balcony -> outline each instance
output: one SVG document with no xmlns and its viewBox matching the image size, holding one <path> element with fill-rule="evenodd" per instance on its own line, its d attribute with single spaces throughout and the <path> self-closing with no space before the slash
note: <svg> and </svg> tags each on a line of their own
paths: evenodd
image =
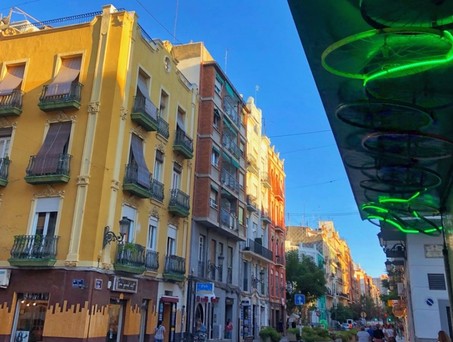
<svg viewBox="0 0 453 342">
<path fill-rule="evenodd" d="M 155 179 L 152 179 L 151 182 L 151 198 L 152 198 L 160 202 L 163 202 L 164 196 L 164 184 Z"/>
<path fill-rule="evenodd" d="M 10 94 L 4 95 L 0 95 L 0 117 L 15 116 L 19 116 L 22 112 L 22 102 L 23 92 L 18 89 L 14 89 Z"/>
<path fill-rule="evenodd" d="M 279 267 L 284 267 L 285 265 L 285 260 L 284 256 L 282 256 L 276 255 L 275 258 L 275 264 Z"/>
<path fill-rule="evenodd" d="M 190 196 L 178 189 L 172 189 L 171 192 L 170 197 L 170 201 L 168 206 L 168 210 L 170 213 L 179 217 L 185 217 L 189 216 L 190 206 Z"/>
<path fill-rule="evenodd" d="M 235 214 L 230 212 L 226 209 L 225 208 L 221 208 L 220 213 L 220 221 L 221 225 L 231 230 L 236 231 L 238 230 L 238 220 Z"/>
<path fill-rule="evenodd" d="M 249 155 L 247 159 L 247 170 L 257 175 L 259 174 L 259 169 L 257 161 L 254 155 Z"/>
<path fill-rule="evenodd" d="M 56 263 L 57 245 L 59 237 L 57 236 L 29 235 L 16 235 L 14 238 L 14 242 L 10 253 L 11 257 L 8 260 L 11 266 L 26 267 L 45 267 L 52 266 Z"/>
<path fill-rule="evenodd" d="M 184 281 L 185 275 L 185 259 L 181 257 L 174 255 L 167 255 L 165 261 L 165 266 L 163 275 L 164 279 L 176 281 Z"/>
<path fill-rule="evenodd" d="M 115 270 L 118 271 L 125 272 L 133 274 L 141 274 L 145 271 L 145 267 L 146 251 L 145 247 L 138 244 L 132 243 L 126 243 L 122 244 L 119 244 L 117 249 L 116 254 L 114 265 Z"/>
<path fill-rule="evenodd" d="M 238 194 L 239 193 L 240 185 L 237 179 L 236 180 L 236 176 L 230 173 L 224 169 L 223 171 L 222 169 L 221 180 L 222 184 L 227 188 L 234 193 Z"/>
<path fill-rule="evenodd" d="M 261 219 L 263 222 L 264 223 L 270 224 L 272 222 L 270 217 L 267 211 L 263 210 L 261 212 Z"/>
<path fill-rule="evenodd" d="M 158 116 L 158 124 L 157 133 L 166 139 L 170 138 L 169 137 L 169 124 L 160 116 Z"/>
<path fill-rule="evenodd" d="M 256 212 L 258 210 L 257 207 L 256 199 L 255 197 L 251 195 L 247 195 L 247 209 L 252 212 Z"/>
<path fill-rule="evenodd" d="M 135 96 L 134 106 L 132 111 L 131 116 L 132 121 L 136 123 L 142 127 L 147 131 L 158 131 L 158 120 L 157 113 L 158 111 L 155 105 L 147 98 L 138 92 L 136 98 Z"/>
<path fill-rule="evenodd" d="M 151 250 L 146 250 L 145 263 L 145 270 L 148 271 L 157 271 L 159 267 L 159 253 L 155 251 Z"/>
<path fill-rule="evenodd" d="M 69 181 L 70 165 L 71 155 L 63 153 L 61 154 L 48 156 L 31 156 L 29 162 L 26 172 L 25 181 L 30 184 L 43 184 L 62 183 L 66 183 Z"/>
<path fill-rule="evenodd" d="M 271 188 L 271 184 L 269 176 L 267 172 L 265 172 L 261 174 L 261 181 L 262 185 L 266 188 Z"/>
<path fill-rule="evenodd" d="M 229 96 L 225 96 L 223 104 L 223 108 L 229 119 L 238 127 L 240 126 L 240 120 L 238 114 L 238 105 L 236 101 L 231 97 Z"/>
<path fill-rule="evenodd" d="M 241 155 L 241 152 L 238 146 L 234 141 L 233 138 L 226 134 L 222 136 L 222 146 L 226 148 L 233 156 L 235 159 L 239 160 Z"/>
<path fill-rule="evenodd" d="M 278 233 L 284 233 L 284 229 L 282 224 L 276 224 L 274 229 L 276 229 L 274 230 Z"/>
<path fill-rule="evenodd" d="M 123 182 L 123 190 L 127 191 L 136 196 L 142 198 L 151 198 L 151 184 L 152 180 L 150 178 L 148 187 L 145 187 L 143 184 L 139 183 L 138 177 L 138 168 L 137 164 L 133 163 L 127 165 L 125 175 Z"/>
<path fill-rule="evenodd" d="M 180 153 L 185 159 L 189 159 L 193 158 L 193 142 L 192 140 L 181 128 L 177 127 L 175 141 L 174 139 L 173 150 L 176 152 Z"/>
<path fill-rule="evenodd" d="M 271 261 L 273 260 L 273 255 L 272 251 L 265 247 L 261 244 L 251 239 L 248 239 L 245 246 L 243 250 L 245 252 L 251 252 L 255 254 L 260 256 L 265 259 Z"/>
<path fill-rule="evenodd" d="M 6 186 L 8 182 L 8 177 L 10 160 L 7 156 L 6 158 L 0 158 L 0 186 Z"/>
<path fill-rule="evenodd" d="M 44 86 L 40 97 L 38 106 L 41 110 L 46 112 L 53 111 L 59 109 L 79 109 L 81 104 L 81 93 L 83 85 L 78 82 L 72 82 L 69 93 L 55 95 L 51 95 L 47 94 L 49 85 Z"/>
</svg>

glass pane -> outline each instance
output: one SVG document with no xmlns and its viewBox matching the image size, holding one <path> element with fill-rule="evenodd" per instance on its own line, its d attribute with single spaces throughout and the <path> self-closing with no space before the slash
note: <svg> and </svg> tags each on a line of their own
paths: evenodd
<svg viewBox="0 0 453 342">
<path fill-rule="evenodd" d="M 46 313 L 48 305 L 48 301 L 39 299 L 22 299 L 18 304 L 18 308 L 19 312 L 15 335 L 15 340 L 20 341 L 37 342 L 44 341 L 42 336 Z M 39 294 L 36 298 L 40 298 Z"/>
</svg>

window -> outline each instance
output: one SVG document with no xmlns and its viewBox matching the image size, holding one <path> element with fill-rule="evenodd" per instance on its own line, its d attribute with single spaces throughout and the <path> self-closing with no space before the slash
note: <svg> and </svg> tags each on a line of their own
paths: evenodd
<svg viewBox="0 0 453 342">
<path fill-rule="evenodd" d="M 211 157 L 211 164 L 216 167 L 220 166 L 219 165 L 220 154 L 219 153 L 216 149 L 213 148 L 212 150 Z"/>
<path fill-rule="evenodd" d="M 9 156 L 10 145 L 12 132 L 12 128 L 8 128 L 0 128 L 0 160 L 5 157 Z"/>
<path fill-rule="evenodd" d="M 198 257 L 198 261 L 203 261 L 205 256 L 206 241 L 206 237 L 204 235 L 200 234 L 199 236 L 199 240 Z"/>
<path fill-rule="evenodd" d="M 16 90 L 20 90 L 23 79 L 25 66 L 24 64 L 20 65 L 14 65 L 16 66 L 10 65 L 6 66 L 6 73 L 4 79 L 0 83 L 0 105 L 7 104 L 13 100 L 12 95 Z"/>
<path fill-rule="evenodd" d="M 154 169 L 154 179 L 159 180 L 157 181 L 162 181 L 162 174 L 164 159 L 164 155 L 162 151 L 156 150 L 155 164 Z"/>
<path fill-rule="evenodd" d="M 241 156 L 244 157 L 244 153 L 245 145 L 243 141 L 240 141 L 239 145 L 240 153 Z"/>
<path fill-rule="evenodd" d="M 166 248 L 167 252 L 167 255 L 176 255 L 176 242 L 177 232 L 176 227 L 172 226 L 169 226 L 168 229 L 167 244 Z"/>
<path fill-rule="evenodd" d="M 244 261 L 243 264 L 243 289 L 244 291 L 248 291 L 249 274 L 248 267 L 248 262 Z"/>
<path fill-rule="evenodd" d="M 218 207 L 217 199 L 218 195 L 218 193 L 215 189 L 211 188 L 210 195 L 210 207 L 217 209 Z"/>
<path fill-rule="evenodd" d="M 178 107 L 177 118 L 177 127 L 178 127 L 184 131 L 185 131 L 185 121 L 186 117 L 185 112 L 182 108 Z"/>
<path fill-rule="evenodd" d="M 240 206 L 239 205 L 238 212 L 238 218 L 239 224 L 244 225 L 244 208 Z"/>
<path fill-rule="evenodd" d="M 220 125 L 220 116 L 219 111 L 218 109 L 214 109 L 213 118 L 213 127 L 217 129 L 218 129 Z"/>
<path fill-rule="evenodd" d="M 223 81 L 220 76 L 221 75 L 216 74 L 215 82 L 214 85 L 214 89 L 217 94 L 221 95 L 222 90 L 223 86 Z"/>
<path fill-rule="evenodd" d="M 62 58 L 61 61 L 61 66 L 57 74 L 54 79 L 47 87 L 45 95 L 47 97 L 49 96 L 66 95 L 70 94 L 73 82 L 78 82 L 80 72 L 82 56 L 76 56 L 78 57 Z"/>
<path fill-rule="evenodd" d="M 160 103 L 159 111 L 159 115 L 162 117 L 166 117 L 168 112 L 169 95 L 163 90 L 161 90 Z"/>
<path fill-rule="evenodd" d="M 244 174 L 241 172 L 239 172 L 239 184 L 241 188 L 244 188 Z"/>
<path fill-rule="evenodd" d="M 31 233 L 31 235 L 51 236 L 55 236 L 57 219 L 59 206 L 60 202 L 60 198 L 41 198 L 37 200 Z"/>
<path fill-rule="evenodd" d="M 43 341 L 43 330 L 47 313 L 49 306 L 49 293 L 18 293 L 17 298 L 18 298 L 17 302 L 16 311 L 18 314 L 14 324 L 15 329 L 12 334 L 14 341 Z"/>
<path fill-rule="evenodd" d="M 141 70 L 139 70 L 137 85 L 136 101 L 135 104 L 136 108 L 144 110 L 146 114 L 153 118 L 155 120 L 157 120 L 157 107 L 153 103 L 150 98 L 149 92 L 150 86 L 149 88 L 150 82 L 150 77 Z"/>
<path fill-rule="evenodd" d="M 429 273 L 427 274 L 428 278 L 429 289 L 432 290 L 446 290 L 445 276 L 441 273 L 439 274 L 435 274 Z"/>
<path fill-rule="evenodd" d="M 181 178 L 182 166 L 179 164 L 175 162 L 173 168 L 172 187 L 172 189 L 180 189 Z"/>
<path fill-rule="evenodd" d="M 45 140 L 38 153 L 33 159 L 33 161 L 28 171 L 28 174 L 33 175 L 55 174 L 58 171 L 69 171 L 69 155 L 67 155 L 72 122 L 62 122 L 60 123 L 54 123 L 50 124 Z"/>
<path fill-rule="evenodd" d="M 132 134 L 130 151 L 129 158 L 129 163 L 127 167 L 126 178 L 129 181 L 135 182 L 140 185 L 148 189 L 150 188 L 150 173 L 148 169 L 144 158 L 143 149 L 143 141 L 136 134 Z"/>
<path fill-rule="evenodd" d="M 128 243 L 133 243 L 135 240 L 135 225 L 136 213 L 136 209 L 133 208 L 129 206 L 123 206 L 122 209 L 122 218 L 127 220 L 129 224 L 120 226 L 120 232 L 123 236 L 123 242 Z"/>
<path fill-rule="evenodd" d="M 156 251 L 157 233 L 158 224 L 158 220 L 154 217 L 150 217 L 148 227 L 148 237 L 147 248 L 151 250 Z"/>
</svg>

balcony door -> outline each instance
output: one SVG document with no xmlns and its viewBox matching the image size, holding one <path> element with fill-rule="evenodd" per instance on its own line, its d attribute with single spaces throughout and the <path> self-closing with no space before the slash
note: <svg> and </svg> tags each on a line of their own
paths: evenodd
<svg viewBox="0 0 453 342">
<path fill-rule="evenodd" d="M 56 230 L 56 224 L 58 215 L 58 211 L 60 202 L 60 198 L 57 198 L 42 198 L 37 200 L 36 208 L 34 215 L 33 225 L 31 229 L 31 235 L 49 236 L 55 236 Z"/>
<path fill-rule="evenodd" d="M 9 155 L 9 151 L 11 139 L 11 133 L 12 129 L 10 128 L 0 128 L 0 159 L 2 159 L 8 156 Z"/>
</svg>

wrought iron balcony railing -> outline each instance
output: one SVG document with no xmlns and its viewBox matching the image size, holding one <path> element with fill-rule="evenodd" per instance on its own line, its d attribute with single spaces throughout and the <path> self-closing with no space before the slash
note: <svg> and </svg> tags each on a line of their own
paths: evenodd
<svg viewBox="0 0 453 342">
<path fill-rule="evenodd" d="M 164 277 L 164 278 L 168 279 L 172 279 L 177 281 L 181 281 L 184 279 L 185 271 L 185 258 L 174 255 L 167 255 L 165 260 Z"/>
<path fill-rule="evenodd" d="M 187 159 L 191 159 L 193 156 L 193 140 L 188 136 L 184 130 L 183 130 L 178 126 L 176 130 L 176 134 L 173 147 L 174 151 L 176 151 L 180 153 Z"/>
<path fill-rule="evenodd" d="M 145 271 L 145 267 L 146 251 L 145 247 L 141 245 L 133 243 L 126 243 L 122 244 L 118 244 L 115 260 L 114 266 L 115 270 L 131 273 L 137 274 L 141 274 Z"/>
<path fill-rule="evenodd" d="M 163 201 L 164 197 L 164 184 L 155 179 L 152 179 L 151 182 L 151 197 L 161 202 Z"/>
<path fill-rule="evenodd" d="M 8 182 L 8 178 L 10 159 L 7 157 L 3 158 L 0 158 L 0 186 L 6 186 L 6 185 Z"/>
<path fill-rule="evenodd" d="M 142 198 L 147 198 L 151 197 L 151 184 L 152 180 L 150 175 L 146 185 L 139 181 L 139 169 L 137 163 L 134 162 L 126 165 L 126 169 L 124 178 L 123 183 L 123 189 L 129 191 L 135 195 Z"/>
<path fill-rule="evenodd" d="M 158 126 L 157 130 L 158 134 L 167 139 L 169 138 L 169 125 L 159 114 L 158 119 Z"/>
<path fill-rule="evenodd" d="M 159 252 L 152 250 L 146 250 L 145 265 L 145 269 L 148 270 L 157 271 L 159 267 Z"/>
<path fill-rule="evenodd" d="M 38 235 L 16 235 L 14 238 L 14 242 L 10 252 L 11 257 L 9 260 L 10 264 L 14 266 L 51 266 L 55 264 L 57 251 L 58 236 L 45 236 L 37 234 Z"/>
<path fill-rule="evenodd" d="M 19 89 L 14 89 L 10 94 L 4 95 L 0 95 L 0 117 L 12 115 L 20 115 L 22 111 L 22 104 L 23 92 Z"/>
<path fill-rule="evenodd" d="M 222 144 L 236 159 L 240 159 L 241 153 L 239 146 L 234 141 L 232 137 L 227 134 L 224 134 L 222 138 Z"/>
<path fill-rule="evenodd" d="M 52 94 L 52 92 L 49 92 L 49 87 L 53 85 L 51 84 L 43 86 L 43 90 L 39 99 L 39 108 L 44 111 L 49 111 L 57 109 L 70 108 L 80 109 L 81 94 L 83 85 L 80 83 L 75 81 L 72 82 L 69 90 L 67 93 L 59 94 Z"/>
<path fill-rule="evenodd" d="M 190 207 L 190 196 L 178 189 L 172 189 L 168 208 L 169 212 L 180 217 L 186 217 L 189 215 Z"/>
<path fill-rule="evenodd" d="M 153 104 L 151 100 L 142 95 L 138 91 L 134 101 L 133 111 L 132 109 L 131 118 L 132 120 L 141 126 L 147 131 L 156 131 L 158 128 L 158 111 L 157 107 Z"/>
<path fill-rule="evenodd" d="M 265 258 L 272 261 L 273 259 L 273 255 L 272 251 L 265 247 L 261 244 L 251 239 L 248 239 L 245 247 L 244 250 L 248 250 Z"/>
<path fill-rule="evenodd" d="M 32 184 L 55 183 L 67 183 L 69 180 L 71 155 L 64 153 L 61 154 L 40 156 L 40 155 L 31 156 L 26 171 L 26 175 L 25 179 L 28 183 Z"/>
</svg>

